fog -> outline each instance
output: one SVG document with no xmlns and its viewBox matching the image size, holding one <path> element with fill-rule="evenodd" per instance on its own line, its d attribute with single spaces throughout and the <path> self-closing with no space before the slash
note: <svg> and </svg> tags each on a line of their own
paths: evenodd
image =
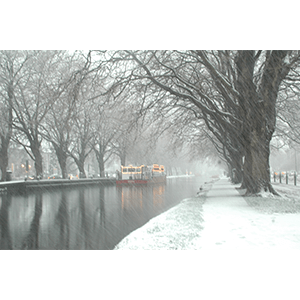
<svg viewBox="0 0 300 300">
<path fill-rule="evenodd" d="M 72 226 L 77 228 L 75 242 L 91 234 L 91 228 L 100 222 L 103 230 L 108 230 L 102 217 L 107 211 L 113 211 L 111 220 L 124 213 L 125 198 L 133 197 L 135 205 L 142 207 L 145 218 L 130 229 L 135 228 L 161 212 L 160 208 L 148 214 L 144 203 L 154 207 L 159 202 L 167 210 L 173 205 L 177 205 L 180 197 L 193 197 L 204 183 L 216 179 L 227 180 L 243 192 L 242 197 L 283 198 L 273 180 L 273 173 L 289 174 L 296 186 L 299 167 L 300 135 L 299 128 L 300 50 L 71 50 L 0 50 L 0 150 L 1 234 L 5 237 L 2 247 L 14 248 L 12 240 L 19 234 L 12 234 L 9 228 L 19 227 L 17 215 L 21 215 L 28 228 L 21 241 L 30 240 L 25 246 L 18 240 L 18 248 L 38 248 L 39 224 L 49 211 L 51 221 L 62 234 L 55 237 L 64 239 Z M 129 189 L 114 189 L 113 196 L 105 197 L 104 206 L 101 188 L 92 193 L 91 202 L 95 201 L 93 208 L 89 207 L 89 185 L 74 194 L 70 193 L 66 200 L 60 188 L 74 180 L 88 180 L 103 187 L 109 178 L 114 184 L 122 166 L 153 166 L 153 164 L 164 165 L 165 185 L 145 189 L 134 185 Z M 29 183 L 58 189 L 58 194 L 43 190 L 40 194 L 28 190 Z M 181 196 L 173 203 L 168 202 L 173 196 L 172 188 Z M 23 188 L 20 198 L 13 196 L 13 185 L 18 190 Z M 220 187 L 229 189 L 228 182 L 223 182 Z M 70 219 L 74 220 L 74 226 L 68 225 Z M 56 203 L 51 211 L 51 199 Z M 60 220 L 66 210 L 66 220 Z M 117 225 L 112 221 L 108 221 L 112 227 Z M 108 201 L 114 203 L 106 209 Z M 236 196 L 233 189 L 229 194 Z M 133 216 L 139 210 L 133 209 Z M 27 201 L 30 209 L 26 210 Z"/>
</svg>

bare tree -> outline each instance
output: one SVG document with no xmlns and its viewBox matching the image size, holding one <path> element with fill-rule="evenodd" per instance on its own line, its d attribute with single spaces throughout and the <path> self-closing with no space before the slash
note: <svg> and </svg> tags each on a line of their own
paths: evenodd
<svg viewBox="0 0 300 300">
<path fill-rule="evenodd" d="M 231 159 L 236 162 L 238 167 L 243 169 L 243 182 L 248 194 L 256 194 L 263 190 L 275 193 L 270 183 L 269 157 L 270 151 L 270 142 L 275 129 L 276 119 L 276 104 L 279 88 L 290 72 L 299 62 L 299 53 L 295 51 L 120 51 L 113 55 L 114 61 L 121 60 L 128 62 L 126 74 L 122 68 L 121 76 L 116 76 L 116 81 L 112 88 L 120 84 L 124 86 L 139 80 L 143 85 L 151 83 L 158 87 L 160 91 L 165 91 L 167 96 L 172 95 L 166 105 L 173 105 L 190 106 L 199 111 L 207 127 L 225 148 Z M 240 163 L 244 160 L 244 164 Z"/>
<path fill-rule="evenodd" d="M 119 118 L 117 116 L 116 109 L 100 102 L 95 104 L 94 117 L 92 121 L 93 125 L 93 133 L 91 141 L 91 146 L 94 152 L 97 159 L 101 177 L 105 177 L 105 164 L 113 154 L 113 140 L 117 134 Z"/>
<path fill-rule="evenodd" d="M 134 163 L 133 159 L 135 158 L 135 162 L 136 162 L 139 150 L 139 142 L 142 137 L 141 131 L 142 127 L 141 116 L 137 110 L 135 102 L 132 102 L 132 100 L 129 96 L 123 103 L 121 99 L 117 99 L 120 101 L 115 109 L 114 126 L 114 136 L 111 143 L 111 152 L 120 158 L 121 165 L 125 165 L 129 163 Z"/>
<path fill-rule="evenodd" d="M 24 70 L 26 68 L 26 64 L 29 58 L 28 52 L 12 51 L 1 51 L 0 54 L 0 122 L 0 161 L 1 177 L 1 181 L 6 181 L 6 172 L 8 165 L 8 152 L 10 141 L 12 136 L 13 120 L 13 106 L 15 94 L 15 91 L 19 82 L 26 73 Z"/>
<path fill-rule="evenodd" d="M 78 167 L 80 173 L 80 177 L 85 178 L 86 176 L 84 165 L 87 157 L 93 149 L 91 146 L 91 142 L 94 134 L 93 127 L 93 111 L 94 107 L 92 102 L 87 100 L 89 92 L 87 85 L 81 84 L 79 89 L 78 94 L 77 100 L 75 104 L 75 112 L 73 120 L 74 124 L 71 134 L 71 140 L 70 145 L 68 151 L 69 155 L 73 158 L 75 162 Z"/>
<path fill-rule="evenodd" d="M 70 137 L 71 135 L 73 118 L 72 113 L 73 109 L 71 104 L 66 101 L 62 97 L 63 104 L 61 101 L 57 101 L 55 107 L 49 113 L 48 117 L 46 121 L 45 129 L 43 134 L 46 139 L 51 143 L 55 151 L 61 170 L 63 178 L 67 178 L 67 166 L 68 150 L 70 143 Z"/>
<path fill-rule="evenodd" d="M 15 131 L 14 140 L 21 144 L 27 152 L 30 157 L 34 160 L 35 164 L 36 175 L 39 177 L 43 177 L 43 169 L 41 149 L 41 145 L 43 138 L 41 134 L 42 129 L 41 128 L 44 124 L 45 117 L 63 89 L 59 84 L 56 84 L 56 71 L 61 59 L 62 52 L 58 51 L 33 51 L 26 67 L 27 76 L 18 81 L 13 104 L 13 110 L 14 118 L 13 123 Z"/>
<path fill-rule="evenodd" d="M 300 103 L 300 77 L 299 70 L 295 69 L 291 73 L 283 83 L 279 92 L 278 99 L 276 106 L 277 110 L 277 119 L 276 130 L 274 134 L 276 137 L 288 145 L 293 144 L 300 144 L 300 119 L 299 115 Z"/>
<path fill-rule="evenodd" d="M 79 170 L 81 178 L 86 178 L 86 174 L 84 166 L 86 158 L 92 150 L 90 146 L 90 141 L 92 137 L 91 132 L 89 125 L 90 121 L 89 116 L 85 113 L 79 120 L 79 118 L 75 121 L 75 125 L 73 135 L 72 141 L 70 145 L 69 151 L 69 155 L 73 158 Z"/>
<path fill-rule="evenodd" d="M 61 93 L 57 94 L 57 97 L 45 119 L 45 125 L 43 128 L 43 135 L 47 141 L 51 143 L 55 151 L 61 170 L 63 178 L 67 178 L 68 174 L 67 165 L 67 159 L 69 156 L 69 149 L 71 142 L 72 132 L 77 112 L 77 106 L 79 91 L 79 89 L 82 83 L 82 75 L 77 74 L 78 70 L 82 70 L 84 66 L 84 61 L 77 55 L 73 55 L 65 54 L 60 66 L 57 70 L 57 84 L 61 86 Z"/>
</svg>

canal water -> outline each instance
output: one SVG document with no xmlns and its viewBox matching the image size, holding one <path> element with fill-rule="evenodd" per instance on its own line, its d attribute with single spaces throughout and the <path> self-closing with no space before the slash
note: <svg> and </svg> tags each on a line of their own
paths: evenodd
<svg viewBox="0 0 300 300">
<path fill-rule="evenodd" d="M 126 236 L 131 232 L 147 223 L 150 219 L 178 204 L 183 199 L 195 196 L 202 182 L 201 177 L 178 177 L 176 178 L 168 178 L 166 184 L 160 184 L 144 186 L 92 186 L 65 188 L 59 188 L 55 190 L 38 190 L 30 192 L 26 195 L 0 194 L 0 249 L 8 249 L 71 250 L 107 250 L 112 249 Z"/>
</svg>

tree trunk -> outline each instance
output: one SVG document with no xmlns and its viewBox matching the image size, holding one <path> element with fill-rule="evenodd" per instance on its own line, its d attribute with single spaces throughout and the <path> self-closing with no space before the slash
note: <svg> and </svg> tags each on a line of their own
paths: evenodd
<svg viewBox="0 0 300 300">
<path fill-rule="evenodd" d="M 62 176 L 65 180 L 66 179 L 68 178 L 67 167 L 67 153 L 60 147 L 55 143 L 53 141 L 52 144 L 54 147 L 58 160 L 61 170 Z"/>
<path fill-rule="evenodd" d="M 84 162 L 79 161 L 79 163 L 77 164 L 80 174 L 80 178 L 86 178 L 86 175 L 84 167 Z"/>
<path fill-rule="evenodd" d="M 99 168 L 100 176 L 101 177 L 105 177 L 105 168 L 104 157 L 103 153 L 94 148 L 94 151 L 96 155 L 96 160 L 97 158 Z"/>
<path fill-rule="evenodd" d="M 31 150 L 33 154 L 35 163 L 36 176 L 40 178 L 44 177 L 43 176 L 43 162 L 41 153 L 40 148 L 40 143 L 38 142 L 33 142 L 31 145 Z"/>
<path fill-rule="evenodd" d="M 56 152 L 58 159 L 59 164 L 61 169 L 62 176 L 65 180 L 66 179 L 68 178 L 67 167 L 67 156 L 61 149 L 57 152 Z"/>
<path fill-rule="evenodd" d="M 79 170 L 79 178 L 86 178 L 86 175 L 84 167 L 84 160 L 81 156 L 79 159 L 74 156 L 72 156 Z"/>
<path fill-rule="evenodd" d="M 35 159 L 34 164 L 36 176 L 40 178 L 43 178 L 43 160 L 42 155 L 40 151 L 40 149 L 34 151 L 34 157 Z"/>
<path fill-rule="evenodd" d="M 276 120 L 276 102 L 279 88 L 282 81 L 289 72 L 289 67 L 286 66 L 284 62 L 285 57 L 288 55 L 288 51 L 272 51 L 268 59 L 267 59 L 261 83 L 260 88 L 257 94 L 258 101 L 253 109 L 256 114 L 252 119 L 254 120 L 250 136 L 251 140 L 248 156 L 252 162 L 252 166 L 247 166 L 250 171 L 248 174 L 253 183 L 248 183 L 248 194 L 257 193 L 263 190 L 278 195 L 271 185 L 269 160 L 270 150 L 270 141 L 275 130 Z M 253 179 L 254 175 L 259 177 L 257 179 Z"/>
<path fill-rule="evenodd" d="M 8 146 L 9 144 L 6 139 L 2 136 L 1 137 L 1 142 L 0 157 L 0 161 L 1 177 L 1 181 L 6 181 L 6 172 L 8 165 Z"/>
<path fill-rule="evenodd" d="M 243 177 L 243 170 L 242 157 L 241 155 L 237 155 L 237 157 L 233 158 L 232 159 L 230 163 L 230 173 L 231 181 L 235 184 L 237 184 L 242 183 Z"/>
<path fill-rule="evenodd" d="M 121 163 L 122 166 L 125 166 L 126 164 L 126 154 L 124 150 L 120 155 Z"/>
<path fill-rule="evenodd" d="M 67 179 L 68 178 L 67 165 L 67 157 L 65 156 L 60 156 L 60 158 L 58 158 L 59 164 L 60 166 L 63 179 Z"/>
<path fill-rule="evenodd" d="M 8 165 L 8 151 L 12 133 L 12 105 L 13 93 L 12 84 L 10 84 L 8 88 L 8 122 L 7 124 L 8 126 L 6 134 L 1 134 L 1 138 L 0 159 L 1 179 L 1 181 L 6 181 L 6 172 Z"/>
<path fill-rule="evenodd" d="M 98 163 L 99 167 L 100 175 L 101 177 L 105 177 L 105 168 L 103 155 L 100 155 L 99 153 L 99 157 L 97 156 Z"/>
<path fill-rule="evenodd" d="M 240 94 L 239 103 L 241 108 L 240 112 L 244 121 L 241 138 L 241 142 L 243 146 L 245 154 L 245 160 L 243 172 L 243 184 L 247 189 L 246 195 L 255 194 L 263 191 L 277 194 L 271 185 L 270 176 L 269 158 L 270 152 L 270 142 L 275 129 L 276 115 L 275 105 L 280 84 L 282 80 L 288 71 L 284 66 L 284 58 L 288 53 L 284 51 L 273 51 L 268 59 L 266 63 L 259 90 L 258 91 L 253 81 L 253 73 L 255 61 L 254 55 L 254 51 L 240 51 L 236 59 L 236 63 L 238 75 L 236 83 L 236 87 Z"/>
<path fill-rule="evenodd" d="M 3 162 L 2 156 L 0 162 L 1 177 L 0 181 L 6 181 L 6 172 L 7 166 L 5 166 L 5 164 Z"/>
<path fill-rule="evenodd" d="M 270 177 L 269 154 L 270 156 L 270 139 L 265 136 L 260 130 L 260 132 L 253 130 L 248 140 L 249 144 L 246 148 L 246 152 L 244 168 L 244 175 L 243 179 L 245 187 L 247 188 L 246 195 L 258 194 L 262 192 L 270 192 L 277 195 L 271 184 Z"/>
</svg>

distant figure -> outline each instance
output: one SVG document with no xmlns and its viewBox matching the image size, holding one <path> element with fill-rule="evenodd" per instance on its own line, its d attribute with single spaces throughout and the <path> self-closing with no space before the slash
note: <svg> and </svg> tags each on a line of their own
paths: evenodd
<svg viewBox="0 0 300 300">
<path fill-rule="evenodd" d="M 200 186 L 199 191 L 198 193 L 197 191 L 197 195 L 201 194 L 202 193 L 204 189 L 203 190 L 203 186 Z"/>
</svg>

